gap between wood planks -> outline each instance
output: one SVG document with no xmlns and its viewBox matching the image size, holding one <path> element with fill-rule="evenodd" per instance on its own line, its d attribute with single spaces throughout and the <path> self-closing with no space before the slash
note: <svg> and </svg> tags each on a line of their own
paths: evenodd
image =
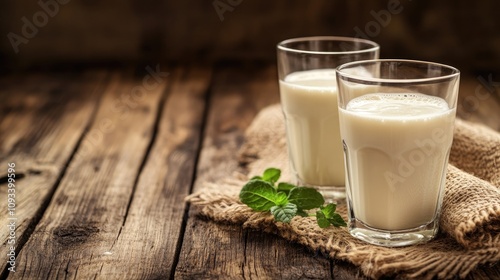
<svg viewBox="0 0 500 280">
<path fill-rule="evenodd" d="M 125 273 L 131 278 L 157 277 L 166 278 L 170 276 L 181 232 L 181 226 L 186 205 L 183 200 L 191 187 L 196 151 L 199 147 L 200 132 L 202 128 L 205 94 L 210 78 L 210 73 L 207 68 L 197 68 L 174 70 L 171 93 L 163 103 L 164 109 L 160 115 L 161 121 L 159 131 L 153 142 L 153 147 L 147 159 L 146 165 L 141 173 L 133 176 L 141 176 L 128 212 L 128 218 L 119 236 L 114 235 L 112 242 L 116 245 L 113 251 L 106 245 L 102 248 L 113 253 L 113 257 L 102 258 L 106 261 L 99 277 L 104 279 Z M 137 269 L 129 264 L 142 262 L 141 269 Z M 146 220 L 151 222 L 143 224 Z"/>
<path fill-rule="evenodd" d="M 63 256 L 59 256 L 60 248 L 56 241 L 58 241 L 62 246 L 67 247 L 65 243 L 69 242 L 72 240 L 76 241 L 77 243 L 85 241 L 85 237 L 90 237 L 89 234 L 92 234 L 92 228 L 75 226 L 75 224 L 71 222 L 71 216 L 66 218 L 62 215 L 62 220 L 67 222 L 65 223 L 63 222 L 58 224 L 56 223 L 55 229 L 52 225 L 52 229 L 49 223 L 51 219 L 50 216 L 48 221 L 46 215 L 50 215 L 49 211 L 49 209 L 56 209 L 65 210 L 57 207 L 58 204 L 64 203 L 64 201 L 57 201 L 54 203 L 55 196 L 59 193 L 60 197 L 58 198 L 64 198 L 65 194 L 61 192 L 61 185 L 63 182 L 59 182 L 56 189 L 55 193 L 50 200 L 51 202 L 48 207 L 44 211 L 44 216 L 37 223 L 38 225 L 34 232 L 39 231 L 37 236 L 33 237 L 34 235 L 27 241 L 32 243 L 30 249 L 35 251 L 31 251 L 35 253 L 34 257 L 35 263 L 41 264 L 40 262 L 42 258 L 41 257 L 44 253 L 42 249 L 39 249 L 41 245 L 36 243 L 37 238 L 40 242 L 40 238 L 42 239 L 42 243 L 50 241 L 47 245 L 49 251 L 45 252 L 45 253 L 50 255 L 51 252 L 50 249 L 53 249 L 52 253 L 51 260 L 59 259 L 59 264 L 57 264 L 61 267 L 57 270 L 63 273 L 64 270 L 68 275 L 70 271 L 70 263 L 77 263 L 76 271 L 74 270 L 71 272 L 78 273 L 78 265 L 79 261 L 77 259 L 69 258 L 69 262 L 61 263 L 61 257 L 64 258 Z M 35 275 L 39 275 L 38 272 L 45 271 L 47 278 L 49 274 L 53 276 L 59 272 L 47 270 L 47 267 L 39 266 L 33 266 L 32 262 L 28 266 L 28 259 L 30 254 L 24 252 L 27 244 L 24 245 L 19 257 L 24 258 L 21 264 L 26 270 L 27 266 L 32 270 L 27 274 Z M 125 90 L 130 89 L 131 84 L 125 79 L 125 80 L 120 80 L 115 77 L 113 85 L 115 87 L 119 90 Z M 75 166 L 73 166 L 71 172 L 67 171 L 69 169 L 66 169 L 65 174 L 62 178 L 63 178 L 66 190 L 69 188 L 68 184 L 75 183 L 70 180 L 68 183 L 67 177 L 71 174 L 79 176 L 79 174 L 78 165 L 75 171 Z M 122 92 L 116 90 L 116 88 L 111 88 L 107 90 L 110 90 L 109 94 L 105 95 L 107 97 L 107 101 L 108 105 L 109 105 L 115 95 L 118 96 Z M 87 219 L 93 220 L 92 216 L 87 215 L 95 213 L 91 210 L 82 214 L 85 216 L 76 217 L 78 221 L 82 218 Z M 106 110 L 102 108 L 102 104 L 99 104 L 99 106 L 95 106 L 100 113 L 102 117 L 111 116 L 106 113 L 105 114 Z M 41 233 L 38 228 L 45 219 L 45 226 L 49 225 L 48 228 L 53 230 L 53 236 L 51 230 L 45 231 L 42 224 Z M 145 112 L 136 110 L 135 114 L 128 117 L 138 116 L 142 116 L 139 114 L 146 114 Z M 75 157 L 75 153 L 73 153 L 70 163 L 74 165 Z M 119 122 L 115 124 L 123 127 L 127 127 L 127 124 L 121 123 Z M 87 158 L 92 154 L 84 153 L 83 157 Z M 78 195 L 77 197 L 70 197 L 74 201 L 80 199 Z M 79 150 L 83 148 L 80 140 L 80 145 L 76 148 Z M 120 84 L 124 81 L 129 84 L 124 86 Z M 119 144 L 118 149 L 123 149 L 123 144 Z M 126 205 L 129 200 L 128 198 L 126 203 L 122 198 L 121 201 Z M 76 183 L 82 182 L 81 179 L 77 178 Z M 149 117 L 146 119 L 150 124 L 151 117 Z M 73 210 L 73 214 L 74 213 L 78 214 L 78 210 Z M 51 212 L 57 217 L 58 217 L 57 212 Z M 79 155 L 79 162 L 82 163 L 82 159 Z M 94 193 L 96 195 L 100 195 L 99 190 L 96 194 L 95 190 Z M 89 167 L 89 164 L 83 161 L 86 165 L 84 166 Z M 95 172 L 99 171 L 97 170 L 101 167 L 97 167 L 98 169 L 94 169 L 94 173 Z M 59 269 L 63 267 L 67 267 L 61 271 Z M 153 96 L 158 96 L 156 92 Z M 146 141 L 142 140 L 142 145 Z M 93 123 L 96 124 L 93 122 L 89 125 L 93 126 Z M 75 206 L 70 206 L 70 210 L 73 207 Z M 121 220 L 120 225 L 124 222 Z M 88 228 L 91 232 L 86 231 Z M 144 137 L 141 139 L 149 139 Z M 67 164 L 66 168 L 70 168 Z M 39 258 L 35 257 L 39 254 Z M 91 260 L 93 255 L 90 255 Z M 72 268 L 75 269 L 74 264 Z M 142 110 L 142 107 L 138 108 Z M 146 106 L 144 109 L 148 109 Z M 138 130 L 137 133 L 141 133 Z M 140 155 L 137 152 L 136 155 Z M 141 161 L 135 161 L 139 163 Z M 68 213 L 71 215 L 71 211 Z M 67 212 L 61 212 L 62 214 Z M 114 216 L 119 213 L 115 213 Z M 98 230 L 100 228 L 94 228 Z M 53 255 L 55 251 L 56 255 Z M 105 233 L 104 231 L 100 234 Z M 140 154 L 143 156 L 145 154 Z M 155 101 L 156 97 L 154 97 Z M 73 194 L 75 194 L 74 190 Z M 64 248 L 63 250 L 62 252 L 64 252 Z M 92 172 L 88 173 L 91 174 Z M 92 201 L 89 202 L 93 203 Z M 102 262 L 101 267 L 102 269 Z M 94 148 L 94 146 L 91 147 Z M 133 165 L 136 166 L 136 164 Z M 53 263 L 50 264 L 53 265 Z M 99 143 L 102 144 L 104 143 Z M 123 150 L 118 150 L 121 151 Z M 112 160 L 114 159 L 109 159 Z M 128 170 L 131 171 L 133 170 Z M 107 213 L 110 214 L 112 213 Z"/>
<path fill-rule="evenodd" d="M 189 190 L 189 194 L 193 193 L 195 182 L 196 182 L 198 169 L 197 168 L 199 162 L 201 151 L 203 147 L 203 140 L 206 135 L 206 129 L 208 116 L 210 108 L 212 92 L 212 88 L 214 81 L 215 66 L 210 69 L 211 72 L 211 76 L 204 94 L 204 109 L 202 115 L 202 119 L 201 128 L 195 154 L 194 165 L 191 176 L 192 179 Z M 178 240 L 176 245 L 173 263 L 169 277 L 169 279 L 175 279 L 175 272 L 179 261 L 181 249 L 184 241 L 184 235 L 189 217 L 190 203 L 184 203 L 184 211 Z"/>
<path fill-rule="evenodd" d="M 128 214 L 132 204 L 134 196 L 136 192 L 139 181 L 140 176 L 142 173 L 146 164 L 151 151 L 156 140 L 158 135 L 159 126 L 163 112 L 165 102 L 166 102 L 167 98 L 171 91 L 172 83 L 170 82 L 166 88 L 162 92 L 158 106 L 156 117 L 153 127 L 153 129 L 150 141 L 147 147 L 137 173 L 137 175 L 134 181 L 129 201 L 127 205 L 122 225 L 115 240 L 116 241 L 120 236 L 122 230 L 127 220 Z M 112 249 L 115 243 L 112 244 Z"/>
<path fill-rule="evenodd" d="M 42 218 L 46 210 L 52 201 L 54 195 L 62 179 L 65 175 L 69 165 L 73 159 L 87 133 L 94 122 L 96 117 L 96 113 L 101 103 L 103 92 L 110 78 L 109 72 L 101 79 L 103 80 L 98 82 L 94 92 L 98 92 L 96 100 L 89 119 L 85 126 L 85 127 L 81 134 L 68 159 L 63 165 L 55 182 L 48 192 L 47 197 L 31 220 L 25 231 L 21 235 L 18 240 L 18 244 L 15 251 L 16 256 L 20 256 L 18 255 L 33 233 L 36 227 Z M 0 279 L 7 279 L 10 272 L 7 265 L 0 275 Z"/>
</svg>

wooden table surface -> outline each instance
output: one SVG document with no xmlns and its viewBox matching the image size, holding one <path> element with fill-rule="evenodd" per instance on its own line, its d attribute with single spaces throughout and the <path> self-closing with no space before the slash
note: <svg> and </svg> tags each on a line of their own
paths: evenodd
<svg viewBox="0 0 500 280">
<path fill-rule="evenodd" d="M 233 63 L 216 66 L 151 65 L 146 67 L 96 68 L 67 71 L 44 71 L 3 75 L 0 79 L 0 208 L 0 242 L 1 278 L 14 279 L 242 279 L 364 279 L 359 269 L 345 262 L 329 259 L 273 235 L 247 230 L 237 226 L 218 224 L 199 217 L 194 209 L 184 202 L 185 196 L 201 188 L 204 180 L 216 181 L 240 170 L 236 158 L 245 130 L 260 109 L 279 101 L 275 65 Z M 500 83 L 495 83 L 487 73 L 480 76 L 463 75 L 458 115 L 467 119 L 482 122 L 500 131 Z M 500 279 L 499 264 L 481 267 L 470 275 L 469 279 Z M 12 265 L 5 261 L 13 243 L 15 257 L 15 273 L 8 270 Z M 8 189 L 15 189 L 13 210 L 7 198 Z M 9 174 L 15 173 L 14 185 L 8 185 Z M 9 172 L 8 163 L 16 166 Z M 7 230 L 13 223 L 15 230 Z"/>
</svg>

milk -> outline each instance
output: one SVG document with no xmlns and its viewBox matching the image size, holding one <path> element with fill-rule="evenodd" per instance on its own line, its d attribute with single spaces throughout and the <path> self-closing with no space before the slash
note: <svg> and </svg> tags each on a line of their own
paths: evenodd
<svg viewBox="0 0 500 280">
<path fill-rule="evenodd" d="M 301 183 L 320 186 L 344 186 L 345 180 L 343 153 L 340 136 L 338 112 L 338 94 L 334 69 L 324 69 L 296 72 L 288 75 L 280 84 L 280 91 L 282 107 L 285 115 L 288 141 L 288 147 L 292 168 Z"/>
<path fill-rule="evenodd" d="M 340 109 L 341 134 L 346 146 L 346 163 L 348 167 L 348 199 L 356 219 L 373 228 L 387 230 L 401 230 L 414 228 L 432 222 L 437 215 L 436 210 L 441 201 L 446 168 L 453 135 L 453 123 L 455 112 L 443 99 L 416 93 L 382 94 L 368 94 L 351 100 L 344 109 Z"/>
</svg>

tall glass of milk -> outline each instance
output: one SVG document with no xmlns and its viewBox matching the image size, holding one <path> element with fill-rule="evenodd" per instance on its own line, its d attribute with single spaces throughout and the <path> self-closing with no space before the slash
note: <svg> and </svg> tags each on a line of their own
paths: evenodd
<svg viewBox="0 0 500 280">
<path fill-rule="evenodd" d="M 339 91 L 339 106 L 340 128 L 346 166 L 346 187 L 349 218 L 349 230 L 351 235 L 373 244 L 392 247 L 409 245 L 427 241 L 433 238 L 437 233 L 448 160 L 453 137 L 453 131 L 459 86 L 459 72 L 456 68 L 436 63 L 405 60 L 372 60 L 344 64 L 337 69 L 337 80 Z M 355 71 L 360 67 L 369 73 L 360 74 Z M 360 95 L 359 87 L 364 89 Z"/>
<path fill-rule="evenodd" d="M 277 54 L 280 94 L 286 125 L 287 142 L 291 171 L 296 184 L 316 187 L 328 200 L 345 201 L 345 171 L 342 145 L 340 137 L 338 109 L 338 95 L 335 68 L 343 63 L 360 60 L 376 59 L 379 55 L 379 45 L 371 41 L 357 38 L 335 37 L 307 37 L 285 40 L 277 45 Z M 363 72 L 361 68 L 356 70 Z"/>
</svg>

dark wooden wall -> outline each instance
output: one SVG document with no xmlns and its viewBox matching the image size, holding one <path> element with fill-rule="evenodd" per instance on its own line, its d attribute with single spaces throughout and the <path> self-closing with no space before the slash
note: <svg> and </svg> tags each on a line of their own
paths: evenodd
<svg viewBox="0 0 500 280">
<path fill-rule="evenodd" d="M 56 10 L 44 23 L 43 9 L 37 1 L 18 0 L 5 0 L 0 5 L 0 29 L 2 36 L 0 51 L 5 66 L 47 65 L 64 63 L 101 63 L 147 61 L 206 61 L 243 59 L 273 61 L 275 57 L 275 44 L 281 40 L 292 37 L 314 35 L 365 36 L 382 44 L 382 57 L 395 57 L 430 60 L 441 62 L 476 71 L 498 71 L 500 67 L 500 2 L 492 0 L 480 1 L 451 0 L 441 1 L 383 0 L 372 1 L 352 0 L 337 1 L 327 0 L 306 1 L 302 0 L 197 0 L 178 1 L 160 0 L 39 0 L 43 3 L 52 3 L 52 10 Z M 23 17 L 34 23 L 33 15 L 38 15 L 38 27 L 31 39 L 23 36 Z M 10 41 L 9 34 L 21 35 L 25 40 L 17 46 L 17 54 Z"/>
</svg>

